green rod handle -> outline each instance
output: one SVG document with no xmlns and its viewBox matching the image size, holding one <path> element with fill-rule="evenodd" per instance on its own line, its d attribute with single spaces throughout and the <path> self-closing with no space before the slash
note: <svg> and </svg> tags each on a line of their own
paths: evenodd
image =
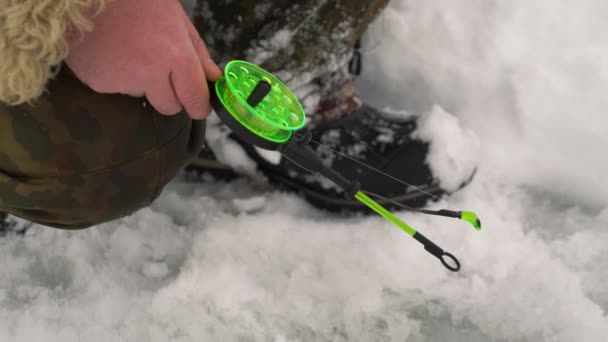
<svg viewBox="0 0 608 342">
<path fill-rule="evenodd" d="M 355 198 L 386 219 L 401 229 L 422 244 L 427 252 L 439 259 L 444 266 L 449 270 L 453 272 L 458 272 L 461 267 L 459 260 L 454 256 L 444 250 L 410 226 L 401 220 L 363 192 L 360 191 L 355 194 Z"/>
<path fill-rule="evenodd" d="M 416 230 L 401 220 L 363 192 L 360 191 L 356 193 L 355 198 L 383 217 L 404 231 L 409 235 L 413 237 L 416 233 Z"/>
</svg>

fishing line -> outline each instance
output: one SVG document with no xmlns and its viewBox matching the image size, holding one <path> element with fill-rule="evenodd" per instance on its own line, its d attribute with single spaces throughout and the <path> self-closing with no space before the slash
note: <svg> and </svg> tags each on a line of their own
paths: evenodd
<svg viewBox="0 0 608 342">
<path fill-rule="evenodd" d="M 374 197 L 382 201 L 390 203 L 396 206 L 401 208 L 412 212 L 425 213 L 425 209 L 419 209 L 411 207 L 397 201 L 381 195 L 369 191 L 363 190 L 364 193 L 372 197 Z"/>
<path fill-rule="evenodd" d="M 338 151 L 315 140 L 311 139 L 311 143 L 312 142 L 333 152 L 356 163 L 372 170 L 392 179 L 402 184 L 410 187 L 418 191 L 434 198 L 440 201 L 441 199 L 434 195 L 420 188 L 410 184 L 404 181 L 384 172 L 362 162 L 356 159 Z"/>
<path fill-rule="evenodd" d="M 444 209 L 439 210 L 419 209 L 408 206 L 393 199 L 362 189 L 360 191 L 369 196 L 374 197 L 382 201 L 390 203 L 398 207 L 410 211 L 430 215 L 454 218 L 470 223 L 476 230 L 480 231 L 482 226 L 481 222 L 475 213 L 468 211 L 456 211 Z M 364 163 L 356 159 L 338 151 L 311 138 L 310 142 L 314 143 L 356 163 L 379 173 L 402 184 L 409 186 L 420 192 L 432 197 L 440 201 L 441 199 L 426 191 L 410 184 L 393 176 Z"/>
</svg>

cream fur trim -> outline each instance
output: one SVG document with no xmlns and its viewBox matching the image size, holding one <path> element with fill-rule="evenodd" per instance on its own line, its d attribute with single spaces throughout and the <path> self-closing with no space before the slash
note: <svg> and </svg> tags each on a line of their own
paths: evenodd
<svg viewBox="0 0 608 342">
<path fill-rule="evenodd" d="M 80 33 L 94 29 L 89 16 L 99 12 L 107 0 L 0 0 L 0 101 L 10 105 L 15 105 L 27 102 L 38 97 L 43 93 L 47 82 L 57 71 L 58 67 L 67 54 L 68 48 L 66 37 L 68 30 Z"/>
</svg>

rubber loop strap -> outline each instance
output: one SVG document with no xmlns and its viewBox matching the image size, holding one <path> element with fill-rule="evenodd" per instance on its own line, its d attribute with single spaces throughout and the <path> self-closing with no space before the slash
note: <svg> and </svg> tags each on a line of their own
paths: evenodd
<svg viewBox="0 0 608 342">
<path fill-rule="evenodd" d="M 461 268 L 461 265 L 458 259 L 450 253 L 444 252 L 440 259 L 443 265 L 449 270 L 453 272 L 459 272 Z M 456 266 L 453 266 L 447 261 L 451 261 Z"/>
</svg>

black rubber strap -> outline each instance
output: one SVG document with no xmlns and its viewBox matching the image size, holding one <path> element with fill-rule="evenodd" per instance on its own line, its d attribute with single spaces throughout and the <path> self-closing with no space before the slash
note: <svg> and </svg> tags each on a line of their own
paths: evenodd
<svg viewBox="0 0 608 342">
<path fill-rule="evenodd" d="M 419 232 L 412 236 L 424 246 L 425 250 L 440 260 L 445 267 L 452 272 L 456 272 L 460 271 L 461 267 L 459 260 L 456 257 L 449 253 L 445 252 L 442 248 L 438 246 Z"/>
<path fill-rule="evenodd" d="M 361 75 L 362 71 L 362 59 L 363 59 L 361 51 L 360 52 L 361 46 L 361 40 L 358 40 L 355 45 L 354 48 L 353 54 L 349 62 L 349 71 L 352 75 L 357 76 Z"/>
</svg>

